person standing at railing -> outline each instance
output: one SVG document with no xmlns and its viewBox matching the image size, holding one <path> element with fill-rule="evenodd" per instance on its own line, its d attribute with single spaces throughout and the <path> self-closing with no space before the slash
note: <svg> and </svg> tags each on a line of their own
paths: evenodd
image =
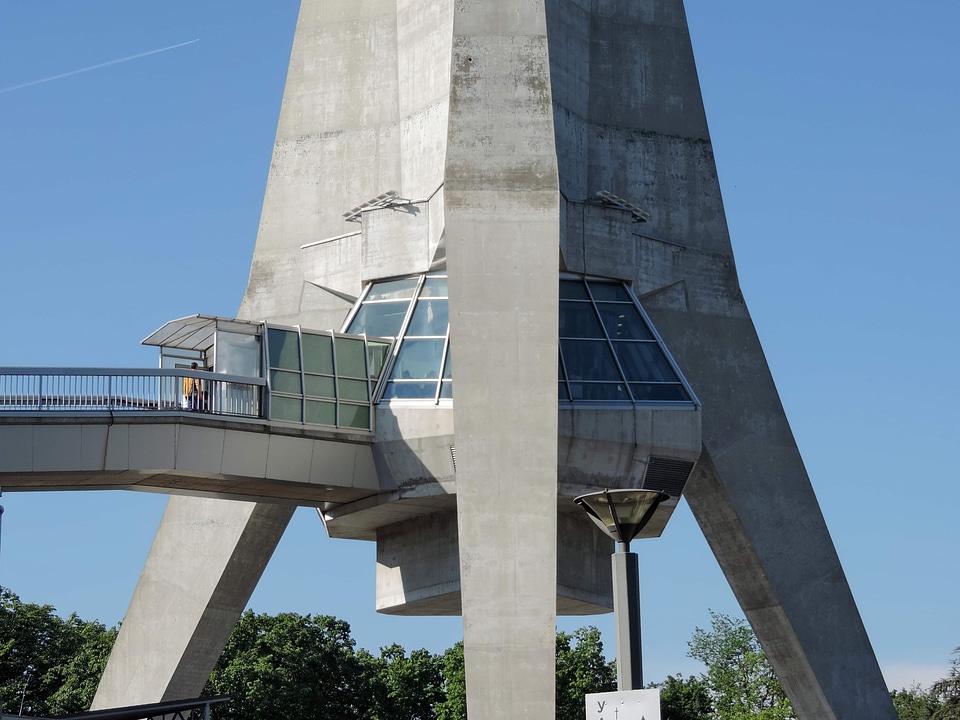
<svg viewBox="0 0 960 720">
<path fill-rule="evenodd" d="M 194 377 L 184 377 L 183 382 L 183 408 L 187 410 L 196 411 L 204 409 L 205 404 L 205 400 L 202 380 Z M 190 367 L 191 371 L 198 371 L 198 362 L 192 362 Z"/>
</svg>

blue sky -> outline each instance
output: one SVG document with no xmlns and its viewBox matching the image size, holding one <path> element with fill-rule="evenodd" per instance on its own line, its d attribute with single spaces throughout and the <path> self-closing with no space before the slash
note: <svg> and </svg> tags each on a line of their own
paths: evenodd
<svg viewBox="0 0 960 720">
<path fill-rule="evenodd" d="M 688 0 L 687 9 L 741 282 L 789 418 L 875 650 L 890 683 L 896 687 L 941 676 L 960 637 L 958 551 L 960 547 L 960 479 L 954 457 L 960 431 L 957 377 L 960 248 L 956 215 L 960 185 L 957 139 L 960 4 L 946 1 L 855 3 Z M 128 0 L 4 0 L 0 5 L 0 304 L 3 314 L 0 366 L 154 367 L 156 354 L 138 342 L 167 320 L 198 312 L 232 316 L 243 293 L 256 234 L 298 4 L 295 0 L 135 3 Z M 6 493 L 0 580 L 23 598 L 113 625 L 122 618 L 166 501 L 161 495 L 122 493 Z M 313 510 L 299 510 L 250 604 L 257 611 L 332 614 L 349 621 L 359 645 L 373 650 L 393 642 L 440 652 L 461 637 L 459 619 L 393 618 L 374 613 L 374 545 L 327 538 Z M 659 540 L 634 544 L 641 557 L 645 667 L 648 680 L 699 669 L 684 653 L 694 627 L 709 624 L 709 609 L 736 614 L 738 607 L 685 504 Z M 612 651 L 612 621 L 604 616 L 563 622 L 564 629 L 596 623 Z"/>
</svg>

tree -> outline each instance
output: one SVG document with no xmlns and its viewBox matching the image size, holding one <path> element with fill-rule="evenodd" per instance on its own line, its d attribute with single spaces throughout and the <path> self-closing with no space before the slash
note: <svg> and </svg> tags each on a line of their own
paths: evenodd
<svg viewBox="0 0 960 720">
<path fill-rule="evenodd" d="M 933 720 L 960 720 L 960 646 L 953 651 L 954 657 L 951 661 L 951 666 L 947 677 L 937 681 L 932 685 L 931 692 L 941 704 L 933 715 Z"/>
<path fill-rule="evenodd" d="M 578 628 L 572 635 L 558 631 L 556 641 L 556 720 L 581 720 L 584 716 L 584 696 L 589 693 L 608 692 L 616 690 L 616 673 L 615 664 L 606 660 L 603 653 L 600 631 L 594 626 Z"/>
<path fill-rule="evenodd" d="M 434 707 L 436 720 L 467 720 L 464 649 L 462 641 L 445 651 L 442 657 L 442 668 L 444 687 L 444 699 Z"/>
<path fill-rule="evenodd" d="M 713 716 L 713 709 L 707 684 L 704 679 L 693 677 L 685 678 L 681 675 L 669 676 L 663 683 L 651 685 L 660 688 L 662 720 L 710 720 Z"/>
<path fill-rule="evenodd" d="M 711 611 L 711 630 L 707 631 L 697 627 L 689 644 L 689 656 L 702 662 L 707 669 L 705 678 L 717 720 L 789 720 L 795 717 L 792 708 L 763 652 L 755 635 L 746 621 Z"/>
<path fill-rule="evenodd" d="M 919 685 L 915 685 L 908 689 L 891 691 L 890 695 L 900 720 L 931 720 L 941 704 L 932 692 L 924 692 Z"/>
<path fill-rule="evenodd" d="M 445 699 L 442 657 L 421 649 L 413 651 L 408 656 L 400 645 L 394 644 L 381 649 L 379 659 L 363 650 L 357 653 L 365 670 L 364 674 L 372 692 L 375 706 L 372 714 L 379 720 L 435 720 L 434 707 Z"/>
<path fill-rule="evenodd" d="M 18 596 L 6 588 L 0 588 L 0 702 L 6 713 L 19 713 L 22 706 L 23 714 L 54 715 L 85 711 L 89 708 L 117 633 L 115 628 L 108 629 L 100 623 L 83 621 L 73 613 L 65 620 L 56 615 L 54 606 L 23 603 Z"/>
<path fill-rule="evenodd" d="M 219 720 L 260 720 L 265 717 L 295 717 L 307 720 L 358 720 L 372 717 L 375 703 L 363 662 L 355 652 L 348 623 L 332 617 L 283 613 L 273 616 L 245 611 L 241 617 L 212 673 L 206 689 L 207 694 L 230 694 L 231 702 L 215 706 L 212 711 Z"/>
</svg>

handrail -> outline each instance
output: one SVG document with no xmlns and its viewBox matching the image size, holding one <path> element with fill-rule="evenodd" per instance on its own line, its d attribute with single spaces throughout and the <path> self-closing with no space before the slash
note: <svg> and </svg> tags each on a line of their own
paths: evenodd
<svg viewBox="0 0 960 720">
<path fill-rule="evenodd" d="M 262 419 L 263 398 L 265 381 L 259 378 L 177 369 L 6 367 L 0 369 L 0 412 L 134 411 L 143 412 L 197 411 L 220 415 Z M 199 386 L 195 394 L 185 393 L 187 379 L 197 379 Z"/>
</svg>

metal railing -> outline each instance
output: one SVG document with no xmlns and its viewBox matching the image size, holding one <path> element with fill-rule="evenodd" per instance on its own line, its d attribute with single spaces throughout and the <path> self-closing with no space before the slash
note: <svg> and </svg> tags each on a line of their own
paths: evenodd
<svg viewBox="0 0 960 720">
<path fill-rule="evenodd" d="M 263 418 L 264 379 L 186 370 L 156 369 L 49 368 L 9 368 L 0 368 L 0 412 L 40 412 L 115 411 L 146 412 L 188 411 L 249 418 Z"/>
</svg>

